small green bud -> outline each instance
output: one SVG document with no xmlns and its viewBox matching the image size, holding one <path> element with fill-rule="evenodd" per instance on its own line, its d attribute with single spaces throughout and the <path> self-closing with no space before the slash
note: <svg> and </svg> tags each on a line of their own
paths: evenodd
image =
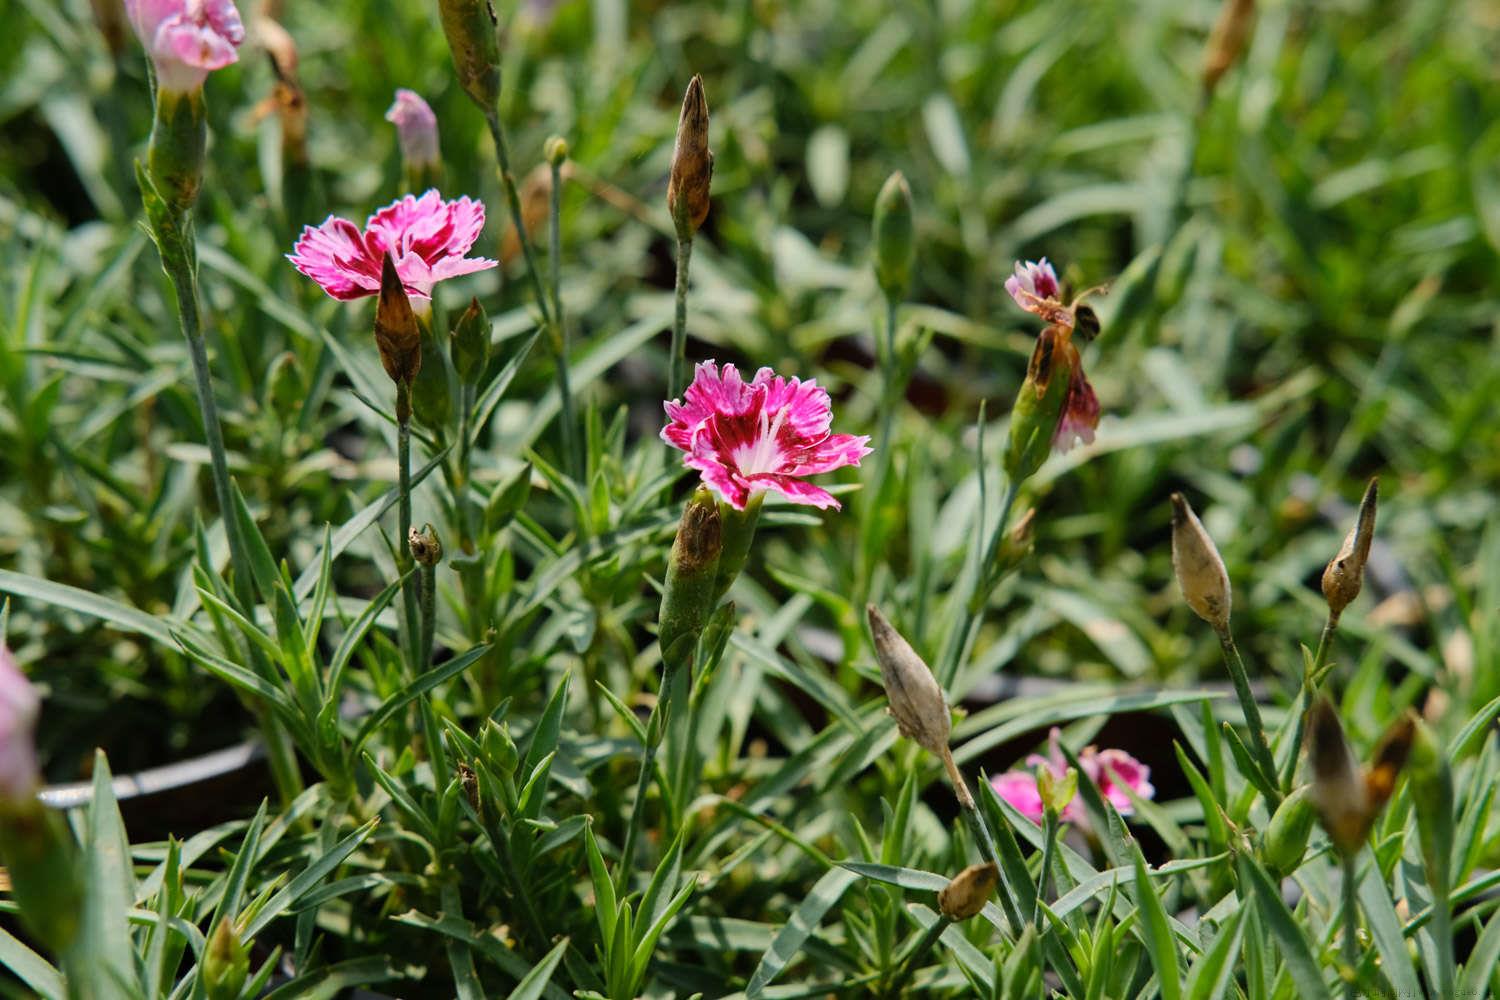
<svg viewBox="0 0 1500 1000">
<path fill-rule="evenodd" d="M 1070 765 L 1059 778 L 1052 767 L 1042 767 L 1037 774 L 1037 790 L 1045 810 L 1055 816 L 1061 816 L 1076 795 L 1078 784 L 1078 772 Z"/>
<path fill-rule="evenodd" d="M 1301 864 L 1316 817 L 1316 811 L 1309 797 L 1308 786 L 1300 786 L 1284 799 L 1271 818 L 1262 839 L 1262 860 L 1277 878 L 1288 878 Z"/>
<path fill-rule="evenodd" d="M 249 962 L 248 951 L 231 925 L 228 917 L 223 917 L 220 921 L 210 939 L 202 967 L 203 984 L 208 1000 L 237 1000 L 248 974 Z"/>
<path fill-rule="evenodd" d="M 173 214 L 180 216 L 194 206 L 200 192 L 207 135 L 205 110 L 201 88 L 187 91 L 159 90 L 147 157 L 149 177 L 158 194 Z"/>
<path fill-rule="evenodd" d="M 435 335 L 425 330 L 421 334 L 421 362 L 412 385 L 412 404 L 414 413 L 425 425 L 434 430 L 442 430 L 447 427 L 453 411 L 453 407 L 446 362 L 438 348 Z"/>
<path fill-rule="evenodd" d="M 490 0 L 439 0 L 440 20 L 452 54 L 457 76 L 463 89 L 485 114 L 494 114 L 500 91 L 501 79 L 497 18 Z"/>
<path fill-rule="evenodd" d="M 888 178 L 876 199 L 873 217 L 874 262 L 877 279 L 883 292 L 890 301 L 900 301 L 908 293 L 915 252 L 913 208 L 910 188 L 902 173 L 898 170 Z"/>
<path fill-rule="evenodd" d="M 722 523 L 718 504 L 709 490 L 700 486 L 686 504 L 669 557 L 659 617 L 658 635 L 664 664 L 669 672 L 691 663 L 696 643 L 716 599 L 714 591 L 722 548 Z"/>
<path fill-rule="evenodd" d="M 299 412 L 306 396 L 306 389 L 300 363 L 294 353 L 288 351 L 280 354 L 272 362 L 266 374 L 266 407 L 282 419 L 292 416 Z"/>
<path fill-rule="evenodd" d="M 545 141 L 544 148 L 544 158 L 551 166 L 560 167 L 568 158 L 570 151 L 568 142 L 560 136 L 552 136 Z"/>
<path fill-rule="evenodd" d="M 519 755 L 517 747 L 510 734 L 506 725 L 498 724 L 492 720 L 486 726 L 480 742 L 487 761 L 502 773 L 509 774 L 514 772 L 519 762 Z"/>
<path fill-rule="evenodd" d="M 487 314 L 475 296 L 455 322 L 450 335 L 450 357 L 461 382 L 471 385 L 477 384 L 489 360 L 491 327 Z"/>
<path fill-rule="evenodd" d="M 528 462 L 508 478 L 500 483 L 492 493 L 485 509 L 485 528 L 491 533 L 497 532 L 509 524 L 515 513 L 523 507 L 529 496 L 531 487 L 532 465 Z"/>
</svg>

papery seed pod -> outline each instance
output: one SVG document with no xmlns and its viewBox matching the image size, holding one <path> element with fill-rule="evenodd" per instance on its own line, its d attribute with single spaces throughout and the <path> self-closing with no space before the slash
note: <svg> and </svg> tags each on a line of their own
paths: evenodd
<svg viewBox="0 0 1500 1000">
<path fill-rule="evenodd" d="M 889 704 L 888 710 L 895 720 L 900 733 L 941 758 L 947 755 L 951 724 L 951 715 L 943 693 L 929 667 L 873 604 L 868 604 L 867 614 L 876 654 Z"/>
<path fill-rule="evenodd" d="M 699 486 L 685 507 L 669 557 L 659 618 L 659 639 L 664 665 L 671 671 L 691 663 L 696 643 L 715 601 L 715 586 L 722 547 L 722 524 L 718 503 L 707 488 Z"/>
<path fill-rule="evenodd" d="M 1373 815 L 1363 775 L 1345 738 L 1343 728 L 1336 711 L 1326 698 L 1319 698 L 1309 709 L 1306 727 L 1308 738 L 1308 758 L 1312 773 L 1310 797 L 1330 838 L 1338 849 L 1346 855 L 1357 852 L 1363 841 Z"/>
<path fill-rule="evenodd" d="M 1374 534 L 1378 497 L 1378 479 L 1371 479 L 1361 501 L 1356 520 L 1339 551 L 1328 564 L 1322 578 L 1322 589 L 1330 611 L 1330 616 L 1336 621 L 1345 609 L 1360 593 L 1365 565 L 1368 559 Z"/>
<path fill-rule="evenodd" d="M 1201 79 L 1206 96 L 1211 96 L 1221 78 L 1233 65 L 1244 51 L 1253 20 L 1255 7 L 1254 0 L 1224 0 L 1206 47 Z"/>
<path fill-rule="evenodd" d="M 447 427 L 453 411 L 453 402 L 446 362 L 438 346 L 435 334 L 424 329 L 421 336 L 421 362 L 416 376 L 412 383 L 411 400 L 414 414 L 428 427 L 439 432 Z"/>
<path fill-rule="evenodd" d="M 497 18 L 490 0 L 438 0 L 441 23 L 451 51 L 457 76 L 464 91 L 487 114 L 494 114 L 500 91 L 501 79 Z"/>
<path fill-rule="evenodd" d="M 969 865 L 950 881 L 938 894 L 939 911 L 950 921 L 960 921 L 968 919 L 980 913 L 998 883 L 998 867 L 993 861 Z"/>
<path fill-rule="evenodd" d="M 910 188 L 901 171 L 896 171 L 886 180 L 876 199 L 872 219 L 875 269 L 878 282 L 887 299 L 893 302 L 903 299 L 909 290 L 912 266 L 915 254 L 913 208 Z"/>
<path fill-rule="evenodd" d="M 222 917 L 209 941 L 203 961 L 202 979 L 207 1000 L 237 1000 L 248 974 L 249 958 L 248 951 L 233 928 L 228 917 Z"/>
<path fill-rule="evenodd" d="M 491 329 L 489 319 L 477 297 L 472 297 L 469 305 L 455 322 L 450 337 L 450 357 L 461 382 L 471 385 L 476 384 L 483 374 L 489 358 Z"/>
<path fill-rule="evenodd" d="M 709 130 L 709 113 L 701 77 L 696 74 L 690 82 L 685 94 L 676 135 L 668 185 L 667 202 L 680 239 L 690 239 L 706 219 L 710 205 L 710 191 L 713 168 L 713 155 L 708 146 Z"/>
<path fill-rule="evenodd" d="M 387 252 L 383 256 L 381 285 L 375 319 L 375 336 L 382 363 L 389 377 L 395 382 L 410 385 L 421 368 L 422 340 L 420 327 L 391 255 Z"/>
<path fill-rule="evenodd" d="M 429 522 L 420 529 L 413 527 L 409 530 L 408 543 L 411 554 L 415 562 L 420 565 L 430 567 L 438 565 L 443 558 L 443 546 L 433 526 Z"/>
<path fill-rule="evenodd" d="M 1286 797 L 1271 817 L 1262 839 L 1262 859 L 1269 870 L 1279 878 L 1288 877 L 1301 865 L 1316 817 L 1316 810 L 1310 798 L 1309 787 L 1301 786 Z"/>
<path fill-rule="evenodd" d="M 485 527 L 491 533 L 498 531 L 510 523 L 516 512 L 523 507 L 530 493 L 531 486 L 532 464 L 528 463 L 498 485 L 492 493 L 485 508 Z"/>
<path fill-rule="evenodd" d="M 1231 604 L 1231 589 L 1226 569 L 1213 541 L 1182 494 L 1174 492 L 1171 496 L 1172 507 L 1172 560 L 1176 576 L 1187 603 L 1204 620 L 1222 634 L 1229 628 Z"/>
</svg>

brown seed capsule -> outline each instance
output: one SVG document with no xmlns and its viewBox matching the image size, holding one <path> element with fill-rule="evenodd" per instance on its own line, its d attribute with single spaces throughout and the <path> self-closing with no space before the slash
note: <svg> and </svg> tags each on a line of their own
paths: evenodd
<svg viewBox="0 0 1500 1000">
<path fill-rule="evenodd" d="M 680 239 L 690 239 L 706 218 L 710 208 L 710 189 L 714 157 L 708 146 L 709 113 L 700 76 L 695 75 L 689 83 L 682 106 L 671 165 L 667 196 L 668 204 Z"/>
<path fill-rule="evenodd" d="M 977 915 L 982 909 L 998 883 L 998 867 L 993 861 L 968 866 L 950 881 L 938 894 L 939 911 L 950 921 L 961 921 Z"/>
<path fill-rule="evenodd" d="M 382 363 L 388 375 L 394 382 L 411 384 L 421 367 L 421 334 L 415 314 L 390 254 L 386 253 L 383 257 L 381 289 L 378 300 L 375 321 L 375 336 Z"/>
<path fill-rule="evenodd" d="M 1361 501 L 1355 525 L 1351 529 L 1339 551 L 1328 564 L 1322 578 L 1322 590 L 1329 607 L 1331 617 L 1336 621 L 1345 608 L 1360 594 L 1364 569 L 1369 556 L 1375 526 L 1378 498 L 1378 479 L 1371 479 Z"/>
<path fill-rule="evenodd" d="M 415 562 L 423 566 L 435 566 L 442 561 L 443 547 L 430 522 L 420 529 L 414 526 L 409 529 L 408 542 L 411 554 Z"/>
<path fill-rule="evenodd" d="M 1366 787 L 1336 711 L 1325 698 L 1319 698 L 1309 710 L 1306 725 L 1308 736 L 1308 759 L 1313 775 L 1310 787 L 1310 796 L 1331 839 L 1339 850 L 1347 854 L 1356 852 L 1363 841 L 1371 814 Z"/>
<path fill-rule="evenodd" d="M 876 653 L 889 703 L 889 713 L 895 718 L 900 733 L 941 758 L 947 756 L 951 722 L 951 716 L 942 691 L 928 666 L 884 617 L 874 605 L 869 604 L 867 613 Z"/>
<path fill-rule="evenodd" d="M 1174 569 L 1185 598 L 1194 611 L 1221 633 L 1228 629 L 1231 609 L 1231 588 L 1224 564 L 1211 538 L 1190 506 L 1180 493 L 1173 493 L 1171 499 L 1173 508 L 1172 523 L 1172 556 Z"/>
<path fill-rule="evenodd" d="M 1238 59 L 1246 46 L 1254 14 L 1255 0 L 1225 0 L 1206 46 L 1202 77 L 1205 96 L 1211 96 L 1219 81 Z"/>
</svg>

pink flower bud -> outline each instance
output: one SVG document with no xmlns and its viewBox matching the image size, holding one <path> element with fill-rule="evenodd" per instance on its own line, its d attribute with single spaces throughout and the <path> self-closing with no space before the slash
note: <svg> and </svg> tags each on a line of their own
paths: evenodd
<svg viewBox="0 0 1500 1000">
<path fill-rule="evenodd" d="M 414 91 L 405 88 L 396 90 L 394 102 L 386 114 L 385 119 L 396 126 L 403 159 L 408 169 L 414 172 L 433 170 L 441 164 L 436 116 L 425 100 Z"/>
<path fill-rule="evenodd" d="M 39 698 L 34 688 L 19 668 L 9 650 L 0 644 L 0 800 L 15 801 L 30 798 L 40 783 L 40 775 L 35 753 L 34 733 L 39 707 Z"/>
<path fill-rule="evenodd" d="M 125 0 L 127 13 L 155 68 L 159 91 L 184 92 L 198 90 L 210 71 L 229 65 L 237 60 L 237 48 L 244 41 L 245 31 L 238 12 L 232 0 Z"/>
</svg>

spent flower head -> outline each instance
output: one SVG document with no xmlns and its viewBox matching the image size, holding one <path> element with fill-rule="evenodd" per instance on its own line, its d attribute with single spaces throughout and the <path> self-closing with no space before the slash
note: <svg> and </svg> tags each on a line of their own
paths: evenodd
<svg viewBox="0 0 1500 1000">
<path fill-rule="evenodd" d="M 701 77 L 696 74 L 690 81 L 684 96 L 670 169 L 667 197 L 668 205 L 680 239 L 690 239 L 706 219 L 710 208 L 710 189 L 715 157 L 708 147 L 709 113 Z"/>
<path fill-rule="evenodd" d="M 1395 783 L 1410 751 L 1415 735 L 1415 725 L 1411 715 L 1405 715 L 1388 729 L 1375 751 L 1368 767 L 1361 766 L 1347 740 L 1337 712 L 1327 699 L 1320 697 L 1309 709 L 1306 724 L 1308 736 L 1308 762 L 1312 774 L 1310 797 L 1332 842 L 1344 855 L 1352 855 L 1359 850 L 1376 818 L 1394 790 Z"/>
<path fill-rule="evenodd" d="M 732 363 L 719 368 L 712 360 L 700 363 L 683 399 L 665 402 L 668 422 L 660 434 L 664 441 L 684 452 L 684 465 L 700 471 L 704 483 L 735 510 L 744 510 L 753 495 L 773 489 L 794 503 L 838 509 L 839 502 L 823 488 L 806 482 L 804 477 L 858 464 L 871 451 L 866 445 L 869 437 L 830 433 L 832 417 L 829 395 L 812 380 L 786 379 L 766 367 L 759 369 L 752 380 L 746 383 Z"/>
<path fill-rule="evenodd" d="M 200 89 L 209 72 L 237 62 L 237 48 L 245 39 L 245 29 L 233 0 L 125 0 L 127 13 L 153 64 L 159 91 L 179 93 Z"/>
<path fill-rule="evenodd" d="M 1224 564 L 1212 539 L 1187 501 L 1181 493 L 1172 493 L 1171 498 L 1172 508 L 1172 559 L 1175 573 L 1185 598 L 1192 610 L 1222 634 L 1228 629 L 1232 602 L 1230 583 Z"/>
<path fill-rule="evenodd" d="M 319 227 L 305 227 L 288 259 L 299 271 L 316 281 L 330 296 L 344 301 L 380 293 L 382 257 L 389 253 L 408 296 L 428 301 L 437 282 L 497 266 L 497 261 L 481 257 L 467 258 L 485 223 L 484 205 L 466 196 L 446 202 L 435 188 L 418 197 L 409 194 L 369 216 L 363 230 L 347 219 L 330 215 Z"/>
</svg>

